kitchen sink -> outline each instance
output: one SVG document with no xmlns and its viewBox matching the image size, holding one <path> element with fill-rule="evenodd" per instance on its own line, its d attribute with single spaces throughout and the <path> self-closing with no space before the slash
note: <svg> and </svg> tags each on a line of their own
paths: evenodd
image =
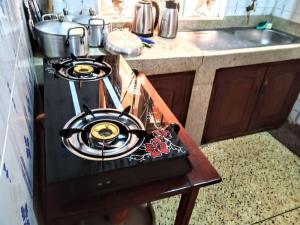
<svg viewBox="0 0 300 225">
<path fill-rule="evenodd" d="M 237 30 L 232 33 L 239 38 L 256 43 L 263 45 L 269 45 L 286 44 L 290 44 L 297 40 L 296 39 L 296 38 L 292 36 L 278 31 L 272 30 L 263 30 L 249 29 L 245 30 Z"/>
<path fill-rule="evenodd" d="M 229 29 L 210 30 L 202 31 L 180 32 L 179 31 L 178 35 L 183 38 L 190 41 L 196 45 L 201 49 L 210 51 L 219 50 L 224 50 L 244 48 L 259 47 L 266 46 L 281 45 L 297 43 L 300 43 L 300 38 L 280 31 L 274 30 L 257 30 L 253 28 L 231 28 Z"/>
</svg>

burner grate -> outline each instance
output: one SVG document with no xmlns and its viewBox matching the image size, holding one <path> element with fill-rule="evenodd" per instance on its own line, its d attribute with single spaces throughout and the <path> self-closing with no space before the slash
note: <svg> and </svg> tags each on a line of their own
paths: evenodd
<svg viewBox="0 0 300 225">
<path fill-rule="evenodd" d="M 129 113 L 125 110 L 122 112 L 115 109 L 93 109 L 90 114 L 84 113 L 74 117 L 65 125 L 64 129 L 60 132 L 63 144 L 65 145 L 67 149 L 79 157 L 91 160 L 113 160 L 127 156 L 137 150 L 143 143 L 147 134 L 141 121 L 137 118 Z"/>
<path fill-rule="evenodd" d="M 58 63 L 53 63 L 52 66 L 53 70 L 54 68 L 55 74 L 56 76 L 67 80 L 76 81 L 94 81 L 102 79 L 105 77 L 110 75 L 112 71 L 112 69 L 110 65 L 103 61 L 103 57 L 99 57 L 95 59 L 91 58 L 77 58 L 71 55 L 71 59 L 69 59 L 62 61 Z"/>
</svg>

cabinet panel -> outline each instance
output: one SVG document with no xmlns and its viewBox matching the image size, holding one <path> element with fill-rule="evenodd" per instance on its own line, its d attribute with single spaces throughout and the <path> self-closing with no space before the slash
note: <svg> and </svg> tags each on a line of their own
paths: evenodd
<svg viewBox="0 0 300 225">
<path fill-rule="evenodd" d="M 204 143 L 209 141 L 216 140 L 235 135 L 240 134 L 246 131 L 254 109 L 257 97 L 259 93 L 266 69 L 266 66 L 244 66 L 242 67 L 219 69 L 216 74 L 211 98 L 206 123 L 203 140 Z"/>
<path fill-rule="evenodd" d="M 300 61 L 288 62 L 283 63 L 275 64 L 270 65 L 265 77 L 261 91 L 256 105 L 256 109 L 253 114 L 250 125 L 249 126 L 249 130 L 255 130 L 280 126 L 286 119 L 295 101 L 300 90 Z"/>
<path fill-rule="evenodd" d="M 192 90 L 195 73 L 194 70 L 190 72 L 185 72 L 169 74 L 158 75 L 148 76 L 148 78 L 161 97 L 169 107 L 174 114 L 176 116 L 183 126 L 185 125 L 189 104 Z"/>
</svg>

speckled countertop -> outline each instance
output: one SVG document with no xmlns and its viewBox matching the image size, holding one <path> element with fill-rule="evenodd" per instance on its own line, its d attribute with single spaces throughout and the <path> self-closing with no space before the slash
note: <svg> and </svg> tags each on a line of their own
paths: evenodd
<svg viewBox="0 0 300 225">
<path fill-rule="evenodd" d="M 187 71 L 196 71 L 188 113 L 186 124 L 187 129 L 197 144 L 200 144 L 202 137 L 211 93 L 216 70 L 222 68 L 271 62 L 281 61 L 300 58 L 300 44 L 280 45 L 274 46 L 240 49 L 216 51 L 205 51 L 200 49 L 191 43 L 180 37 L 173 39 L 164 39 L 156 36 L 154 38 L 156 45 L 150 49 L 144 48 L 142 55 L 137 57 L 127 58 L 128 63 L 134 68 L 138 69 L 148 75 L 154 75 Z M 92 49 L 90 54 L 99 55 L 105 51 L 97 49 Z"/>
<path fill-rule="evenodd" d="M 126 58 L 131 67 L 143 72 L 148 75 L 154 75 L 187 71 L 196 71 L 188 113 L 186 124 L 187 129 L 197 144 L 200 144 L 204 127 L 212 88 L 216 70 L 222 68 L 271 62 L 281 61 L 300 58 L 300 44 L 296 44 L 253 48 L 216 51 L 203 51 L 188 41 L 180 37 L 173 39 L 166 39 L 156 36 L 152 38 L 156 43 L 152 48 L 144 48 L 142 55 L 136 57 Z M 273 23 L 274 27 L 282 30 L 284 26 L 287 32 L 300 36 L 300 28 L 298 33 L 294 33 L 298 30 L 294 27 L 300 24 L 286 24 L 279 20 L 277 22 L 275 17 Z M 95 48 L 91 48 L 89 55 L 99 55 L 106 54 L 104 49 Z M 36 65 L 42 65 L 42 58 L 38 56 L 33 59 Z M 276 23 L 278 24 L 277 28 Z"/>
<path fill-rule="evenodd" d="M 191 43 L 184 39 L 179 37 L 175 39 L 165 39 L 155 35 L 152 39 L 156 44 L 152 48 L 148 48 L 144 47 L 141 55 L 137 57 L 126 57 L 126 59 L 132 68 L 135 68 L 143 72 L 148 75 L 160 74 L 176 72 L 197 70 L 200 66 L 202 62 L 203 55 L 203 51 L 202 51 Z M 90 55 L 94 55 L 105 54 L 105 50 L 97 48 L 90 48 Z"/>
</svg>

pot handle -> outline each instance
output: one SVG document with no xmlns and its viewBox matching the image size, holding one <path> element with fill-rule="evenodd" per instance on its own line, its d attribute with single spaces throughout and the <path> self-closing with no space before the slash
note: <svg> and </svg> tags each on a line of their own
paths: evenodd
<svg viewBox="0 0 300 225">
<path fill-rule="evenodd" d="M 42 21 L 49 20 L 58 20 L 58 16 L 55 14 L 44 14 L 42 17 Z M 49 18 L 50 19 L 45 19 L 45 18 Z"/>
<path fill-rule="evenodd" d="M 159 19 L 160 13 L 160 9 L 158 3 L 156 1 L 152 1 L 152 4 L 155 9 L 155 18 L 154 25 L 154 29 L 157 27 Z"/>
<path fill-rule="evenodd" d="M 65 42 L 65 46 L 68 47 L 69 47 L 70 43 L 69 45 L 70 32 L 71 30 L 78 29 L 82 29 L 82 31 L 83 31 L 81 36 L 80 39 L 82 45 L 84 42 L 84 38 L 86 34 L 85 29 L 84 27 L 72 27 L 74 28 L 69 28 L 67 33 L 67 37 Z"/>
<path fill-rule="evenodd" d="M 104 29 L 105 23 L 104 19 L 96 18 L 90 18 L 88 22 L 88 30 L 91 24 L 91 21 L 96 20 L 102 21 L 102 25 Z"/>
</svg>

